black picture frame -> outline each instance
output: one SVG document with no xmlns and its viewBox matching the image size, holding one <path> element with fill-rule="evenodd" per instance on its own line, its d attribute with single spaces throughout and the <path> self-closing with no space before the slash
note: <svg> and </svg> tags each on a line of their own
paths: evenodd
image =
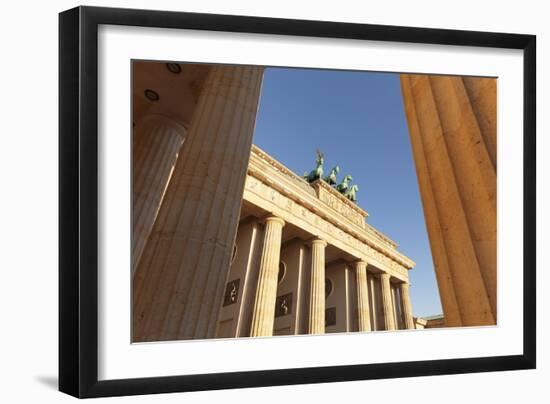
<svg viewBox="0 0 550 404">
<path fill-rule="evenodd" d="M 283 385 L 497 371 L 536 368 L 536 199 L 536 36 L 528 35 L 375 25 L 162 11 L 84 7 L 77 7 L 59 14 L 59 288 L 59 391 L 81 398 Z M 284 35 L 465 46 L 518 49 L 523 50 L 524 69 L 523 112 L 524 171 L 523 298 L 523 354 L 507 356 L 289 369 L 98 381 L 98 271 L 98 122 L 98 28 L 100 24 Z"/>
</svg>

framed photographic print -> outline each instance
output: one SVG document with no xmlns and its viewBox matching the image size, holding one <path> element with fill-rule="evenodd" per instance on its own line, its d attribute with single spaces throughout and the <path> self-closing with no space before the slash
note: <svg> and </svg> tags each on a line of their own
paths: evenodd
<svg viewBox="0 0 550 404">
<path fill-rule="evenodd" d="M 535 368 L 535 36 L 526 35 L 158 11 L 80 7 L 60 13 L 60 390 L 78 398 L 523 369 Z"/>
</svg>

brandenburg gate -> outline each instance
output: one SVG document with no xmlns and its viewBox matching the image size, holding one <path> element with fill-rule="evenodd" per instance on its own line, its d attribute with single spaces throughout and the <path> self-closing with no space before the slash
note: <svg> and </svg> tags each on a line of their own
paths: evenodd
<svg viewBox="0 0 550 404">
<path fill-rule="evenodd" d="M 415 328 L 409 292 L 408 272 L 415 263 L 397 250 L 397 244 L 367 223 L 368 214 L 321 179 L 308 183 L 252 143 L 263 72 L 263 67 L 133 62 L 133 148 L 132 237 L 133 311 L 132 340 L 136 342 L 201 338 L 215 338 L 408 329 Z M 441 243 L 443 221 L 427 220 L 440 291 L 461 298 L 463 285 L 458 261 L 441 265 L 441 256 L 447 252 Z M 442 298 L 445 315 L 455 313 L 452 325 L 470 325 L 492 318 L 490 287 L 467 296 L 472 306 L 466 310 L 450 305 L 460 301 Z M 468 272 L 474 285 L 491 285 L 490 272 Z M 420 183 L 425 210 L 427 198 L 438 198 L 443 190 Z M 408 112 L 409 126 L 432 113 L 416 99 L 415 121 Z M 414 152 L 417 172 L 438 162 L 433 158 L 419 160 L 416 146 Z M 484 248 L 465 228 L 460 235 L 473 248 Z M 446 154 L 467 153 L 467 144 L 449 145 Z M 407 112 L 413 107 L 408 81 L 403 83 Z M 455 180 L 452 171 L 438 171 L 438 181 Z M 487 304 L 482 307 L 484 312 L 476 317 L 476 299 Z M 444 197 L 438 205 L 438 215 L 446 215 Z M 427 136 L 423 127 L 414 131 L 415 136 Z M 486 220 L 481 234 L 491 236 Z M 476 89 L 480 103 L 485 89 Z M 446 277 L 442 271 L 453 272 L 454 279 Z"/>
<path fill-rule="evenodd" d="M 402 329 L 414 327 L 409 293 L 408 271 L 415 263 L 397 251 L 395 243 L 365 222 L 367 213 L 322 180 L 317 180 L 310 184 L 257 147 L 253 145 L 247 172 L 238 231 L 219 321 L 217 337 L 267 336 L 274 335 Z"/>
</svg>

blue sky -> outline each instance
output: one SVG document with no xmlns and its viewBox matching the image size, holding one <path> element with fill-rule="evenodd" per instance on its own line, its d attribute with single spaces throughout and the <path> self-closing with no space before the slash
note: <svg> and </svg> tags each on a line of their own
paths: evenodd
<svg viewBox="0 0 550 404">
<path fill-rule="evenodd" d="M 411 285 L 411 298 L 415 317 L 442 313 L 422 208 L 400 89 L 398 74 L 323 70 L 267 68 L 265 72 L 254 138 L 254 143 L 299 175 L 314 168 L 316 148 L 325 153 L 325 173 L 338 163 L 340 167 L 339 181 L 346 174 L 351 174 L 359 187 L 358 204 L 369 213 L 368 222 L 398 243 L 399 250 L 415 261 L 417 266 L 409 272 Z"/>
</svg>

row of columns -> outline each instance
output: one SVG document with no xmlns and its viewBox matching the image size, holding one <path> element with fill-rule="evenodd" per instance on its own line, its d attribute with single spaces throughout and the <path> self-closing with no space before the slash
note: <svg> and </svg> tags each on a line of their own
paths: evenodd
<svg viewBox="0 0 550 404">
<path fill-rule="evenodd" d="M 274 216 L 265 218 L 265 234 L 262 248 L 259 272 L 250 336 L 272 336 L 275 317 L 275 305 L 277 294 L 278 276 L 278 267 L 280 259 L 282 232 L 285 222 L 281 218 Z M 327 242 L 319 238 L 311 240 L 311 259 L 309 305 L 308 334 L 321 334 L 325 332 L 325 250 Z M 354 263 L 357 297 L 358 331 L 371 331 L 370 320 L 367 261 L 359 260 Z M 381 273 L 383 310 L 386 330 L 396 330 L 397 326 L 394 321 L 390 277 L 387 273 Z M 414 325 L 410 300 L 408 283 L 401 283 L 400 288 L 403 304 L 403 312 L 405 328 L 413 329 Z"/>
</svg>

